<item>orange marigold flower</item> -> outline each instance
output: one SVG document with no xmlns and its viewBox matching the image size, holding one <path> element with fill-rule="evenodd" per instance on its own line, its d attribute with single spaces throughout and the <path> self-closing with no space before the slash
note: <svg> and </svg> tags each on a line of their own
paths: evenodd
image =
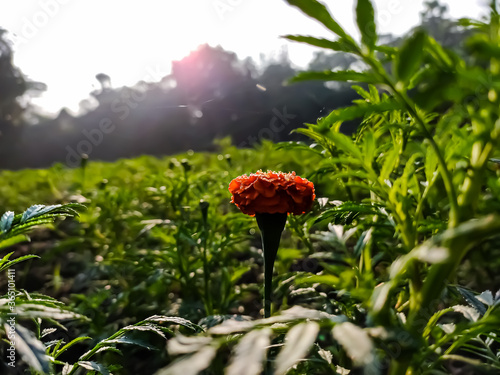
<svg viewBox="0 0 500 375">
<path fill-rule="evenodd" d="M 296 215 L 305 213 L 311 209 L 315 196 L 314 187 L 313 183 L 295 174 L 295 172 L 287 173 L 270 171 L 266 172 L 259 171 L 248 175 L 239 176 L 230 182 L 229 190 L 232 194 L 232 198 L 231 203 L 235 203 L 238 208 L 244 213 L 253 216 L 257 213 L 292 213 Z"/>
</svg>

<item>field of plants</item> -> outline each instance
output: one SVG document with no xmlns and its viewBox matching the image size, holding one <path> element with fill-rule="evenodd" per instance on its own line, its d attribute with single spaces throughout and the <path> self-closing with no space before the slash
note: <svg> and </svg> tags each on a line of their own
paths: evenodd
<svg viewBox="0 0 500 375">
<path fill-rule="evenodd" d="M 0 299 L 1 373 L 62 374 L 226 374 L 230 375 L 285 374 L 500 374 L 500 16 L 493 0 L 488 22 L 462 20 L 462 27 L 471 29 L 464 57 L 441 47 L 434 39 L 418 29 L 398 47 L 378 44 L 371 0 L 357 0 L 356 12 L 361 42 L 348 35 L 322 4 L 314 0 L 288 0 L 289 4 L 321 23 L 334 34 L 332 40 L 296 35 L 286 36 L 292 40 L 356 56 L 365 71 L 304 72 L 292 80 L 351 81 L 359 99 L 298 130 L 309 142 L 274 144 L 267 141 L 253 149 L 237 149 L 228 138 L 218 141 L 218 153 L 188 153 L 159 159 L 147 156 L 110 163 L 83 160 L 78 168 L 55 165 L 47 170 L 0 171 L 0 252 L 0 288 L 5 295 Z M 260 217 L 268 207 L 287 207 L 275 202 L 271 184 L 264 189 L 244 177 L 254 190 L 239 207 L 258 207 L 255 218 L 242 212 L 231 201 L 230 183 L 233 179 L 259 171 L 293 171 L 314 184 L 315 201 L 304 214 L 289 214 L 283 234 L 272 226 L 264 231 Z M 261 242 L 261 233 L 274 231 L 280 241 L 272 279 L 263 275 L 271 245 Z M 355 120 L 361 123 L 353 135 L 343 133 L 342 123 Z M 291 205 L 302 201 L 295 194 Z"/>
</svg>

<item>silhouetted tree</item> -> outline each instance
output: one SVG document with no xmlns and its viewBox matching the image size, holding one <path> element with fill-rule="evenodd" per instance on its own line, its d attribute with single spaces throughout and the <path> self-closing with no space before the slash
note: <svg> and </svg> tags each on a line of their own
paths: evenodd
<svg viewBox="0 0 500 375">
<path fill-rule="evenodd" d="M 27 88 L 27 84 L 20 70 L 13 65 L 13 53 L 10 45 L 6 38 L 6 31 L 0 28 L 0 132 L 0 136 L 6 137 L 12 130 L 13 125 L 21 125 L 21 116 L 23 109 L 18 100 L 25 92 Z"/>
</svg>

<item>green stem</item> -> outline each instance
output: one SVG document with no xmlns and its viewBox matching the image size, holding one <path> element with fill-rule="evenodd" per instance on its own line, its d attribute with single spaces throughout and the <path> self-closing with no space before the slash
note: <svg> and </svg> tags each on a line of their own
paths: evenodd
<svg viewBox="0 0 500 375">
<path fill-rule="evenodd" d="M 264 317 L 266 318 L 271 316 L 272 279 L 273 274 L 274 264 L 279 246 L 281 235 L 286 223 L 287 215 L 286 213 L 276 213 L 272 214 L 266 213 L 257 213 L 256 217 L 259 228 L 261 232 L 263 253 L 264 257 Z"/>
<path fill-rule="evenodd" d="M 210 284 L 209 271 L 207 255 L 207 244 L 206 233 L 204 233 L 203 244 L 203 261 L 204 283 L 205 303 L 205 307 L 207 315 L 213 315 L 213 306 L 211 298 L 210 289 Z"/>
<path fill-rule="evenodd" d="M 204 281 L 205 307 L 207 315 L 213 315 L 213 304 L 212 297 L 210 291 L 210 272 L 208 262 L 208 252 L 207 245 L 209 233 L 208 218 L 208 211 L 209 203 L 201 199 L 199 205 L 202 215 L 202 249 L 203 265 Z"/>
</svg>

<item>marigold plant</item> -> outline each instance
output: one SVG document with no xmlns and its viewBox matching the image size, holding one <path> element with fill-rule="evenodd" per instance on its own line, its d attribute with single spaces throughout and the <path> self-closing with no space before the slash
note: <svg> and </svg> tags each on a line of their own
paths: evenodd
<svg viewBox="0 0 500 375">
<path fill-rule="evenodd" d="M 232 194 L 232 203 L 235 203 L 243 213 L 253 216 L 257 213 L 292 213 L 296 215 L 305 213 L 311 209 L 315 197 L 314 184 L 303 177 L 297 176 L 295 172 L 287 173 L 270 171 L 266 172 L 259 171 L 248 175 L 239 176 L 230 182 L 229 190 Z"/>
</svg>

